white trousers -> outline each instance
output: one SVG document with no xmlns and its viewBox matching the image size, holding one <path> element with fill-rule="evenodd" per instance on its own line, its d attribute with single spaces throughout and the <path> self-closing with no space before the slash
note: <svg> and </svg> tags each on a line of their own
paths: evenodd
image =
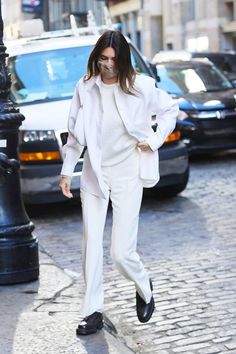
<svg viewBox="0 0 236 354">
<path fill-rule="evenodd" d="M 103 235 L 109 199 L 110 196 L 112 207 L 112 217 L 111 256 L 120 273 L 128 279 L 134 282 L 137 291 L 147 304 L 150 300 L 152 295 L 150 288 L 149 277 L 136 251 L 139 215 L 143 191 L 143 187 L 139 177 L 139 160 L 138 151 L 135 151 L 131 156 L 123 162 L 114 166 L 102 168 L 104 180 L 109 188 L 109 194 L 106 200 L 81 190 L 81 195 L 83 222 L 83 269 L 85 284 L 85 294 L 81 309 L 81 314 L 86 317 L 96 311 L 103 312 L 104 306 L 103 277 Z"/>
</svg>

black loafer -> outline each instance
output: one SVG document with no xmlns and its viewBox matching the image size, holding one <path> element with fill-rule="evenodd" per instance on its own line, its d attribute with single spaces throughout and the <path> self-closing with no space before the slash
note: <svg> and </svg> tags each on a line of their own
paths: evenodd
<svg viewBox="0 0 236 354">
<path fill-rule="evenodd" d="M 97 332 L 97 330 L 102 329 L 104 324 L 103 320 L 103 316 L 102 313 L 98 312 L 94 312 L 94 313 L 86 317 L 81 321 L 76 330 L 76 334 L 79 335 L 87 335 L 92 334 Z"/>
<path fill-rule="evenodd" d="M 145 302 L 140 296 L 137 291 L 136 294 L 136 306 L 137 316 L 140 322 L 144 323 L 149 321 L 152 316 L 155 306 L 153 295 L 149 303 L 147 305 Z M 152 282 L 150 279 L 150 287 L 152 291 L 153 289 Z"/>
</svg>

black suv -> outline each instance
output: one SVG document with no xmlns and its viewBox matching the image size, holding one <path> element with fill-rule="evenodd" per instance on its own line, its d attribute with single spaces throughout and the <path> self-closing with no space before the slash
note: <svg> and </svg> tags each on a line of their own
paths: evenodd
<svg viewBox="0 0 236 354">
<path fill-rule="evenodd" d="M 236 89 L 224 74 L 212 63 L 203 59 L 195 59 L 189 60 L 179 60 L 163 61 L 156 65 L 157 71 L 160 78 L 159 87 L 165 90 L 178 100 L 181 112 L 179 117 L 183 123 L 180 124 L 182 137 L 187 146 L 191 154 L 231 148 L 236 148 Z"/>
</svg>

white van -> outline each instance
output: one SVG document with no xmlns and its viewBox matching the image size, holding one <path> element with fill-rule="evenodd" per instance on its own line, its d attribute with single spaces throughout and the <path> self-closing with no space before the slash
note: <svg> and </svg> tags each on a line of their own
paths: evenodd
<svg viewBox="0 0 236 354">
<path fill-rule="evenodd" d="M 67 121 L 71 98 L 77 81 L 86 73 L 88 57 L 99 36 L 86 34 L 75 36 L 71 30 L 46 33 L 37 37 L 22 39 L 6 43 L 7 50 L 9 54 L 8 65 L 12 81 L 11 94 L 10 99 L 20 108 L 20 112 L 26 117 L 20 129 L 19 144 L 19 156 L 21 163 L 21 178 L 23 198 L 26 203 L 41 203 L 65 200 L 59 188 L 59 176 L 62 164 L 61 149 L 67 138 Z M 168 185 L 176 188 L 175 193 L 185 188 L 188 178 L 188 157 L 184 146 L 179 141 L 179 135 L 175 133 L 169 146 L 175 147 L 176 153 L 170 157 L 166 152 L 162 164 L 166 163 L 169 158 L 171 159 L 171 167 L 163 166 L 163 177 L 168 174 Z M 146 75 L 153 75 L 151 71 L 140 54 L 130 43 L 132 55 L 132 62 L 137 71 Z M 76 167 L 72 184 L 72 191 L 75 196 L 79 195 L 80 178 L 83 159 L 81 158 Z M 175 176 L 171 182 L 170 177 L 173 172 Z M 161 177 L 160 184 L 166 185 Z M 178 144 L 178 153 L 174 144 Z"/>
</svg>

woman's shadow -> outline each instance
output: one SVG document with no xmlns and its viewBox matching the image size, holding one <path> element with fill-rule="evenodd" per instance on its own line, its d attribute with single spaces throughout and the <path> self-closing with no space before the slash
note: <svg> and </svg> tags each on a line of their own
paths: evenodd
<svg viewBox="0 0 236 354">
<path fill-rule="evenodd" d="M 108 344 L 106 339 L 106 335 L 104 330 L 102 330 L 94 334 L 87 336 L 80 336 L 79 339 L 80 342 L 88 354 L 99 354 L 97 353 L 109 354 L 110 352 Z"/>
<path fill-rule="evenodd" d="M 100 331 L 95 334 L 87 336 L 81 336 L 79 337 L 80 343 L 81 343 L 88 354 L 105 354 L 114 353 L 114 348 L 116 349 L 115 353 L 120 353 L 120 354 L 129 352 L 128 349 L 123 347 L 123 343 L 119 343 L 119 341 L 116 337 L 117 333 L 117 331 L 115 327 L 112 323 L 106 316 L 104 313 L 104 329 Z"/>
</svg>

